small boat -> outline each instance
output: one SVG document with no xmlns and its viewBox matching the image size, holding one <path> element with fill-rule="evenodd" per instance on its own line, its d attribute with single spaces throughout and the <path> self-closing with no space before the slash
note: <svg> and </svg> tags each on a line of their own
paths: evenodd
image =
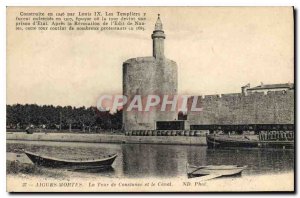
<svg viewBox="0 0 300 198">
<path fill-rule="evenodd" d="M 27 151 L 24 151 L 24 152 L 34 164 L 47 167 L 58 168 L 79 169 L 101 168 L 106 167 L 110 167 L 116 158 L 118 154 L 108 155 L 108 156 L 101 159 L 81 160 L 83 159 L 73 160 L 60 159 L 56 158 L 47 156 L 42 156 L 38 154 Z"/>
<path fill-rule="evenodd" d="M 224 135 L 218 135 L 210 134 L 212 135 L 207 135 L 206 138 L 208 148 L 228 148 L 232 147 L 253 148 L 272 148 L 289 149 L 294 148 L 294 141 L 292 140 L 259 140 L 240 137 L 232 137 Z"/>
<path fill-rule="evenodd" d="M 247 168 L 247 166 L 227 165 L 217 165 L 199 166 L 187 165 L 188 178 L 199 177 L 203 177 L 203 179 L 208 180 L 206 179 L 211 179 L 220 177 L 237 176 L 241 175 L 242 171 Z"/>
</svg>

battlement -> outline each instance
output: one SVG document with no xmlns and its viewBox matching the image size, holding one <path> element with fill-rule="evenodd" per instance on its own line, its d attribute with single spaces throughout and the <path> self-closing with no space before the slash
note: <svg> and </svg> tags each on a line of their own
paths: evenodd
<svg viewBox="0 0 300 198">
<path fill-rule="evenodd" d="M 205 95 L 203 98 L 203 100 L 216 100 L 220 99 L 220 95 Z"/>
<path fill-rule="evenodd" d="M 219 100 L 223 100 L 223 99 L 227 100 L 234 99 L 253 98 L 257 97 L 259 98 L 263 97 L 276 96 L 282 96 L 286 95 L 293 96 L 294 94 L 294 90 L 288 90 L 286 91 L 270 91 L 266 94 L 263 92 L 255 92 L 244 95 L 241 93 L 232 93 L 226 94 L 204 95 L 200 95 L 198 96 L 198 100 L 214 101 Z M 194 96 L 189 97 L 192 98 L 196 96 Z"/>
</svg>

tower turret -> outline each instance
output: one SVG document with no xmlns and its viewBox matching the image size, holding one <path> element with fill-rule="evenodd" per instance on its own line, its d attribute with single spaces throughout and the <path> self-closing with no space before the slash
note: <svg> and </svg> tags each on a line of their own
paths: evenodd
<svg viewBox="0 0 300 198">
<path fill-rule="evenodd" d="M 163 30 L 163 26 L 160 18 L 160 14 L 158 14 L 158 18 L 155 25 L 155 28 L 152 35 L 153 45 L 153 57 L 157 58 L 155 59 L 160 59 L 164 58 L 164 43 L 165 35 Z"/>
</svg>

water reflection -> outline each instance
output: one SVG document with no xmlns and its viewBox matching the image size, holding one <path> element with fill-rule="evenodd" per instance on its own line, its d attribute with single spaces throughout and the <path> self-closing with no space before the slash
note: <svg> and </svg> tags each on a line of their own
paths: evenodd
<svg viewBox="0 0 300 198">
<path fill-rule="evenodd" d="M 75 159 L 82 158 L 98 158 L 104 155 L 118 152 L 118 156 L 113 165 L 113 170 L 103 172 L 99 171 L 93 172 L 80 172 L 86 175 L 91 174 L 95 175 L 95 173 L 101 176 L 118 177 L 173 177 L 186 175 L 186 167 L 187 163 L 195 165 L 220 165 L 222 164 L 229 165 L 233 164 L 238 165 L 248 165 L 248 168 L 242 173 L 248 175 L 261 174 L 278 173 L 288 171 L 293 171 L 294 167 L 294 150 L 262 150 L 258 149 L 222 150 L 211 150 L 203 146 L 164 145 L 136 144 L 104 144 L 82 143 L 28 142 L 7 141 L 7 152 L 13 152 L 15 148 L 24 148 L 33 152 L 38 152 L 41 154 L 52 156 L 59 158 Z"/>
<path fill-rule="evenodd" d="M 69 170 L 71 171 L 85 173 L 108 173 L 112 175 L 112 173 L 113 175 L 115 171 L 113 167 L 97 167 L 99 168 L 95 168 L 91 169 L 92 168 L 86 169 L 81 169 Z"/>
<path fill-rule="evenodd" d="M 123 163 L 123 171 L 127 176 L 132 177 L 156 176 L 157 177 L 176 176 L 179 170 L 178 167 L 178 152 L 169 146 L 156 145 L 138 144 L 138 145 L 134 144 L 130 145 L 122 145 Z"/>
<path fill-rule="evenodd" d="M 272 173 L 276 173 L 280 172 L 293 170 L 294 166 L 294 152 L 291 150 L 282 150 L 264 149 L 266 150 L 259 149 L 255 149 L 249 150 L 251 149 L 233 150 L 211 150 L 207 149 L 206 160 L 205 160 L 207 164 L 213 164 L 218 165 L 223 164 L 228 165 L 232 164 L 237 165 L 247 165 L 248 167 L 244 172 L 244 174 L 255 174 Z"/>
</svg>

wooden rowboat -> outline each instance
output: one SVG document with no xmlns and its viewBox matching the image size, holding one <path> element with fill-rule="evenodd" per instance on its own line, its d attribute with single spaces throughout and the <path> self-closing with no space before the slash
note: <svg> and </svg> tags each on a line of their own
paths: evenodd
<svg viewBox="0 0 300 198">
<path fill-rule="evenodd" d="M 215 166 L 217 165 L 199 166 L 187 165 L 187 169 L 188 175 L 189 178 L 198 177 L 202 177 L 206 179 L 211 179 L 221 177 L 236 176 L 241 175 L 242 171 L 247 168 L 247 166 L 227 165 L 221 165 Z"/>
<path fill-rule="evenodd" d="M 24 151 L 24 152 L 34 164 L 47 167 L 58 168 L 79 169 L 100 168 L 106 167 L 110 167 L 116 158 L 118 154 L 108 155 L 108 156 L 101 159 L 81 160 L 83 159 L 73 160 L 60 159 L 56 158 L 47 156 L 42 156 L 38 154 L 27 151 Z"/>
</svg>

